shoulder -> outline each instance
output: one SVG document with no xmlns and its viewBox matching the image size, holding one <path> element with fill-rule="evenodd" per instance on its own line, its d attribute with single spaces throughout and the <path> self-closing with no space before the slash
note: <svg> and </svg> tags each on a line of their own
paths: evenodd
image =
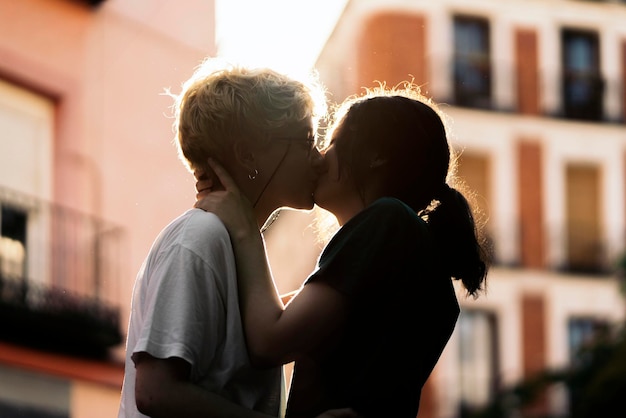
<svg viewBox="0 0 626 418">
<path fill-rule="evenodd" d="M 186 228 L 197 230 L 200 232 L 207 232 L 217 234 L 224 234 L 228 235 L 228 232 L 224 224 L 216 214 L 199 209 L 194 208 L 187 211 L 186 213 L 188 217 Z"/>
<path fill-rule="evenodd" d="M 357 242 L 374 244 L 380 242 L 385 242 L 387 246 L 399 242 L 396 238 L 408 239 L 423 235 L 427 229 L 427 223 L 421 218 L 407 205 L 398 199 L 385 197 L 377 200 L 352 218 L 337 232 L 327 247 L 341 246 L 350 243 Z"/>
<path fill-rule="evenodd" d="M 193 208 L 186 211 L 170 222 L 163 230 L 161 234 L 175 235 L 180 237 L 198 235 L 206 233 L 223 234 L 228 234 L 226 228 L 217 215 L 200 209 Z"/>
<path fill-rule="evenodd" d="M 228 233 L 224 225 L 216 215 L 197 209 L 190 209 L 173 220 L 162 230 L 149 252 L 145 262 L 143 275 L 150 277 L 151 282 L 178 283 L 180 278 L 185 278 L 184 283 L 199 289 L 208 289 L 215 282 L 225 282 L 230 275 L 235 275 L 234 262 L 234 254 Z M 204 295 L 208 291 L 204 290 L 197 293 Z M 172 282 L 171 278 L 178 278 Z"/>
<path fill-rule="evenodd" d="M 365 222 L 369 224 L 378 225 L 382 225 L 387 228 L 397 225 L 406 225 L 406 222 L 420 224 L 425 223 L 410 207 L 398 199 L 389 197 L 383 197 L 374 202 L 360 213 L 354 217 L 355 223 Z"/>
<path fill-rule="evenodd" d="M 399 199 L 388 197 L 378 199 L 374 202 L 360 214 L 360 222 L 358 218 L 354 229 L 360 231 L 356 234 L 373 242 L 384 242 L 386 247 L 392 247 L 395 245 L 404 245 L 408 242 L 422 242 L 428 239 L 429 233 L 428 224 L 414 210 Z"/>
<path fill-rule="evenodd" d="M 162 247 L 176 247 L 189 250 L 193 253 L 201 256 L 205 256 L 221 248 L 231 248 L 230 239 L 226 227 L 216 215 L 196 208 L 188 210 L 173 220 L 162 230 L 157 239 L 156 244 Z"/>
<path fill-rule="evenodd" d="M 375 211 L 381 211 L 388 212 L 396 214 L 401 214 L 414 215 L 414 211 L 410 207 L 400 200 L 396 198 L 390 197 L 382 197 L 377 200 L 370 205 L 368 209 Z"/>
</svg>

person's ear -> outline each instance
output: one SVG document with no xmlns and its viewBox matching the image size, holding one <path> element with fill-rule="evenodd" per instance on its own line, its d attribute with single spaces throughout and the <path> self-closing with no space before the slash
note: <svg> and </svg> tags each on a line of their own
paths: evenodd
<svg viewBox="0 0 626 418">
<path fill-rule="evenodd" d="M 234 155 L 236 163 L 240 165 L 244 168 L 246 172 L 250 173 L 254 173 L 257 169 L 257 163 L 253 151 L 249 145 L 246 141 L 238 140 L 234 145 Z"/>
</svg>

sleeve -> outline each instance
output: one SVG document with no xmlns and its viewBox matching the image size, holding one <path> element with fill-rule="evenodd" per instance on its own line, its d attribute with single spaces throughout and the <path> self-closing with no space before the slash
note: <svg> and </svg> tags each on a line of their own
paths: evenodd
<svg viewBox="0 0 626 418">
<path fill-rule="evenodd" d="M 174 245 L 162 254 L 147 278 L 150 281 L 145 294 L 144 307 L 145 316 L 134 353 L 144 351 L 158 358 L 180 357 L 192 365 L 192 377 L 196 374 L 198 369 L 206 369 L 209 362 L 214 356 L 218 343 L 223 340 L 225 319 L 224 305 L 218 284 L 218 279 L 209 265 L 196 254 L 180 245 Z"/>
<path fill-rule="evenodd" d="M 411 226 L 417 223 L 417 216 L 400 202 L 394 199 L 381 199 L 356 216 L 345 225 L 330 242 L 320 257 L 318 268 L 307 281 L 325 282 L 350 298 L 361 292 L 365 292 L 373 286 L 380 283 L 381 277 L 389 274 L 389 267 L 402 259 L 407 250 L 407 243 L 415 241 L 415 229 Z"/>
</svg>

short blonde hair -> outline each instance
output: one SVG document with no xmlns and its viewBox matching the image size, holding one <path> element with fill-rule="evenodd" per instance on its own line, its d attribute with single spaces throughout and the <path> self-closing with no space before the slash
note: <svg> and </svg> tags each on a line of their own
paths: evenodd
<svg viewBox="0 0 626 418">
<path fill-rule="evenodd" d="M 271 136 L 308 119 L 312 119 L 315 131 L 321 119 L 326 117 L 327 107 L 325 92 L 318 80 L 316 73 L 310 73 L 308 80 L 299 80 L 277 72 L 268 68 L 251 68 L 225 62 L 215 58 L 207 58 L 196 70 L 190 79 L 185 82 L 181 94 L 175 97 L 175 117 L 174 128 L 180 158 L 190 171 L 200 167 L 205 167 L 209 156 L 220 160 L 224 158 L 228 145 L 239 139 L 261 141 L 269 141 Z"/>
</svg>

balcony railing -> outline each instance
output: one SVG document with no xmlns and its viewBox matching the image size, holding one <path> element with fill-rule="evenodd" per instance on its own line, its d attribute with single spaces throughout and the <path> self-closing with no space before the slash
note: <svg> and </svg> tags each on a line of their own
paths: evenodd
<svg viewBox="0 0 626 418">
<path fill-rule="evenodd" d="M 120 329 L 119 292 L 121 246 L 124 238 L 122 229 L 99 219 L 13 191 L 0 188 L 0 205 L 2 209 L 0 217 L 0 317 L 2 321 L 0 328 L 0 339 L 43 349 L 96 357 L 105 356 L 109 348 L 121 343 L 123 339 Z"/>
<path fill-rule="evenodd" d="M 547 257 L 547 252 L 559 254 L 554 260 L 544 259 L 542 265 L 544 270 L 575 276 L 606 278 L 613 277 L 626 271 L 626 255 L 620 260 L 613 255 L 609 254 L 610 243 L 601 236 L 595 225 L 589 224 L 573 223 L 568 226 L 563 224 L 555 226 L 547 226 L 543 233 L 545 238 L 550 240 L 540 257 Z M 488 223 L 485 231 L 488 244 L 494 253 L 492 261 L 495 266 L 517 269 L 528 267 L 537 268 L 536 265 L 525 265 L 522 254 L 524 243 L 524 230 L 519 222 L 512 233 L 505 234 L 507 238 L 518 242 L 519 246 L 518 250 L 514 255 L 508 254 L 504 258 L 499 250 L 503 243 L 497 239 L 501 234 L 497 234 Z"/>
<path fill-rule="evenodd" d="M 539 96 L 546 93 L 548 85 L 555 86 L 553 89 L 558 101 L 553 107 L 542 109 L 542 115 L 547 117 L 606 123 L 626 123 L 626 113 L 624 99 L 619 97 L 619 114 L 610 114 L 607 102 L 615 99 L 607 96 L 623 90 L 623 82 L 618 79 L 611 79 L 599 74 L 550 73 L 541 71 L 537 76 Z M 486 63 L 476 64 L 473 71 L 459 71 L 460 63 L 454 58 L 435 59 L 436 74 L 447 74 L 448 88 L 445 94 L 433 97 L 437 102 L 464 107 L 499 112 L 514 113 L 519 111 L 517 99 L 514 94 L 517 86 L 516 72 L 514 68 L 506 68 L 510 71 L 502 71 L 502 64 L 492 60 Z M 510 86 L 512 98 L 511 103 L 499 103 L 495 96 L 494 84 L 496 76 L 507 78 L 498 84 Z M 538 103 L 542 103 L 542 97 L 537 97 Z M 460 64 L 467 65 L 467 61 Z"/>
<path fill-rule="evenodd" d="M 579 120 L 598 121 L 602 121 L 604 112 L 603 100 L 605 95 L 604 88 L 604 79 L 597 74 L 591 73 L 583 73 L 567 72 L 561 77 L 562 83 L 561 89 L 562 113 L 565 118 Z"/>
</svg>

